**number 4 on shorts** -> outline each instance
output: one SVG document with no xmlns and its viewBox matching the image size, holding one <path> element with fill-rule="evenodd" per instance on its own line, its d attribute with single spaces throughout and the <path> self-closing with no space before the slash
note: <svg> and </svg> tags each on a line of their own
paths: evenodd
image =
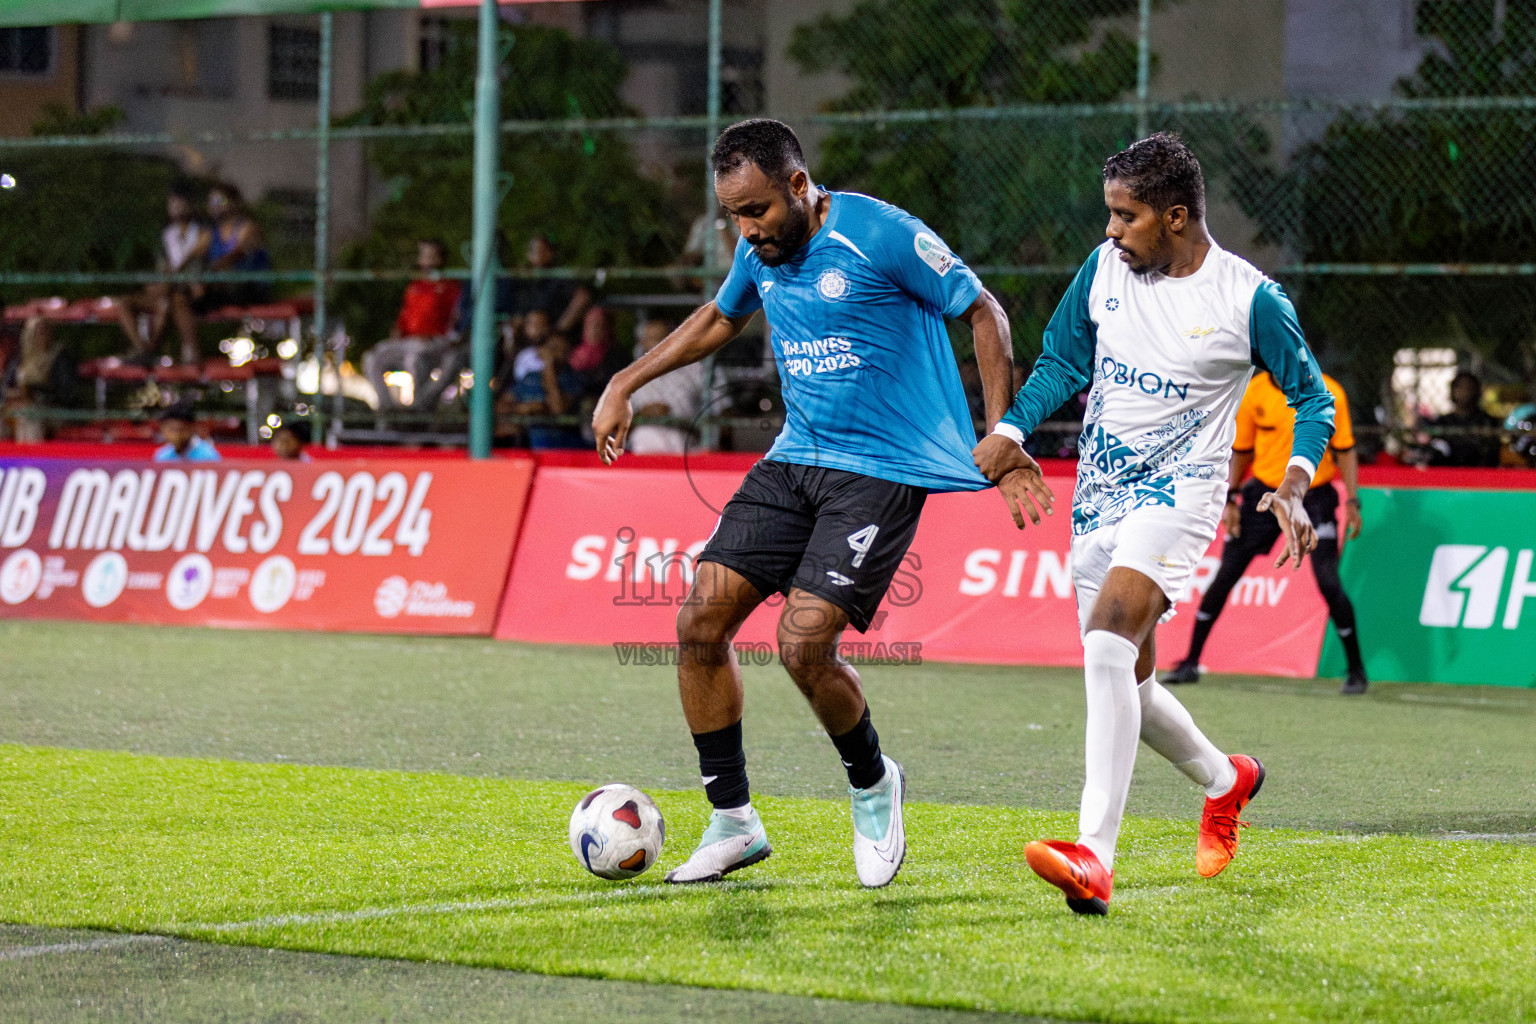
<svg viewBox="0 0 1536 1024">
<path fill-rule="evenodd" d="M 878 525 L 872 524 L 848 536 L 847 541 L 850 547 L 856 553 L 851 563 L 854 568 L 860 567 L 873 544 L 879 529 Z"/>
</svg>

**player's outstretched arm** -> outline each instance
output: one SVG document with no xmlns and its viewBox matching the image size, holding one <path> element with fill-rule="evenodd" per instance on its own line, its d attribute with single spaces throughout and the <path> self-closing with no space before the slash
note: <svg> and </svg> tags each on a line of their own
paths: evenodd
<svg viewBox="0 0 1536 1024">
<path fill-rule="evenodd" d="M 1041 491 L 1046 500 L 1044 507 L 1050 513 L 1050 493 L 1043 483 L 1038 465 L 1021 449 L 1025 439 L 1049 414 L 1090 383 L 1096 338 L 1088 309 L 1088 298 L 1099 259 L 1099 249 L 1084 264 L 1056 308 L 1042 338 L 1043 352 L 1025 384 L 1014 397 L 1003 416 L 995 422 L 990 433 L 973 448 L 973 460 L 980 472 L 998 486 L 1011 473 L 1035 474 L 1037 486 L 1029 488 L 1031 495 Z M 1022 519 L 1015 513 L 1015 520 L 1022 529 Z M 1010 511 L 1017 512 L 1011 499 Z"/>
<path fill-rule="evenodd" d="M 1316 547 L 1316 533 L 1301 503 L 1334 432 L 1335 418 L 1334 398 L 1324 382 L 1322 373 L 1308 347 L 1291 303 L 1277 284 L 1267 280 L 1256 289 L 1250 313 L 1250 335 L 1256 364 L 1269 371 L 1296 415 L 1291 460 L 1280 488 L 1263 496 L 1257 507 L 1258 512 L 1271 511 L 1276 515 L 1287 544 L 1275 567 L 1291 560 L 1298 569 L 1304 556 Z"/>
<path fill-rule="evenodd" d="M 1285 547 L 1275 564 L 1277 568 L 1293 560 L 1293 570 L 1300 568 L 1303 558 L 1315 548 L 1317 543 L 1316 533 L 1302 502 L 1310 484 L 1312 475 L 1303 466 L 1291 465 L 1280 487 L 1263 495 L 1257 506 L 1257 512 L 1271 511 L 1276 517 L 1286 542 Z"/>
<path fill-rule="evenodd" d="M 700 307 L 662 342 L 613 377 L 602 394 L 594 411 L 592 424 L 598 455 L 607 466 L 623 453 L 633 416 L 630 398 L 641 386 L 675 369 L 698 362 L 722 348 L 737 336 L 750 320 L 753 314 L 733 318 L 727 316 L 711 301 Z"/>
<path fill-rule="evenodd" d="M 979 471 L 996 485 L 1017 527 L 1024 530 L 1026 515 L 1037 526 L 1041 521 L 1041 510 L 1047 516 L 1053 514 L 1054 494 L 1044 480 L 1041 466 L 1022 448 L 1022 443 L 1008 433 L 996 432 L 983 438 L 973 449 L 973 460 Z"/>
<path fill-rule="evenodd" d="M 984 287 L 975 300 L 958 318 L 972 329 L 975 355 L 982 384 L 986 418 L 986 429 L 989 434 L 1007 411 L 1013 399 L 1013 374 L 1011 328 L 1006 312 L 996 298 Z"/>
<path fill-rule="evenodd" d="M 1040 509 L 1047 515 L 1053 515 L 1054 494 L 1045 483 L 1039 466 L 1029 455 L 1023 454 L 1029 465 L 1007 473 L 996 485 L 1018 529 L 1026 528 L 1025 515 L 1037 526 L 1041 523 Z"/>
</svg>

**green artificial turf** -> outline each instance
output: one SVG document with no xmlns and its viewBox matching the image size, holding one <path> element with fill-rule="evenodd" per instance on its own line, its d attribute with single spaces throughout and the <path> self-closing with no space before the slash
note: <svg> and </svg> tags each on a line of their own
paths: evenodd
<svg viewBox="0 0 1536 1024">
<path fill-rule="evenodd" d="M 817 996 L 980 1008 L 1103 1021 L 1536 1021 L 1536 848 L 1523 845 L 1249 829 L 1237 861 L 1214 881 L 1193 874 L 1193 823 L 1146 819 L 1127 821 L 1109 918 L 1079 919 L 1019 862 L 1024 840 L 1072 831 L 1072 815 L 1006 808 L 922 803 L 909 805 L 910 856 L 895 885 L 880 892 L 861 891 L 853 877 L 845 802 L 786 797 L 759 799 L 776 854 L 731 884 L 682 890 L 662 886 L 654 873 L 628 884 L 605 883 L 583 873 L 565 846 L 565 821 L 581 784 L 131 755 L 8 745 L 0 748 L 0 919 L 16 923 L 158 933 L 236 943 Z M 679 862 L 704 819 L 697 793 L 657 792 L 674 840 L 662 865 Z"/>
<path fill-rule="evenodd" d="M 13 621 L 0 623 L 0 742 L 212 757 L 579 781 L 621 779 L 647 788 L 697 788 L 697 762 L 678 706 L 674 669 L 620 665 L 611 649 L 538 646 L 480 640 L 281 633 Z M 1363 698 L 1339 698 L 1336 682 L 1215 676 L 1174 691 L 1217 744 L 1261 756 L 1269 770 L 1263 801 L 1252 812 L 1261 824 L 1358 831 L 1528 833 L 1536 829 L 1536 690 L 1396 684 L 1377 685 Z M 1082 779 L 1084 709 L 1081 670 L 926 664 L 862 669 L 882 746 L 905 765 L 916 799 L 1075 811 Z M 846 782 L 830 744 L 781 668 L 747 667 L 746 743 L 755 793 L 841 798 Z M 1194 818 L 1202 796 L 1185 778 L 1144 747 L 1129 800 L 1131 814 Z"/>
<path fill-rule="evenodd" d="M 203 1024 L 240 1021 L 341 1024 L 607 1024 L 716 1024 L 728 1020 L 765 1024 L 1029 1024 L 1018 1016 L 824 999 L 740 990 L 719 990 L 479 969 L 464 966 L 290 951 L 88 931 L 0 925 L 0 1018 L 44 1024 L 93 1024 L 106 1020 L 152 1021 L 156 1024 Z"/>
</svg>

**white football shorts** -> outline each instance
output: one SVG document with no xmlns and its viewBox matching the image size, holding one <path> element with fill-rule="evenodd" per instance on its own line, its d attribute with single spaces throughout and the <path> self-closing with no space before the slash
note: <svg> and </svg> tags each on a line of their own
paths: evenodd
<svg viewBox="0 0 1536 1024">
<path fill-rule="evenodd" d="M 1165 622 L 1175 615 L 1174 605 L 1186 596 L 1196 567 L 1214 539 L 1220 522 L 1221 505 L 1212 505 L 1206 514 L 1169 506 L 1149 506 L 1135 509 L 1113 524 L 1073 538 L 1070 552 L 1071 572 L 1078 605 L 1080 630 L 1086 631 L 1087 622 L 1105 576 L 1114 567 L 1126 567 L 1151 578 L 1168 599 L 1171 607 L 1158 621 Z"/>
</svg>

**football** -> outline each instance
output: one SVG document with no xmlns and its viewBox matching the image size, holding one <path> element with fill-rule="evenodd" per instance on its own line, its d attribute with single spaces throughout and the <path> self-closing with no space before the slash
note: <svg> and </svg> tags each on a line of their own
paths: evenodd
<svg viewBox="0 0 1536 1024">
<path fill-rule="evenodd" d="M 576 805 L 569 823 L 569 845 L 577 860 L 595 876 L 612 880 L 630 879 L 641 874 L 656 862 L 664 845 L 664 824 L 661 813 L 650 797 L 640 790 L 627 785 L 611 784 L 589 791 Z"/>
</svg>

